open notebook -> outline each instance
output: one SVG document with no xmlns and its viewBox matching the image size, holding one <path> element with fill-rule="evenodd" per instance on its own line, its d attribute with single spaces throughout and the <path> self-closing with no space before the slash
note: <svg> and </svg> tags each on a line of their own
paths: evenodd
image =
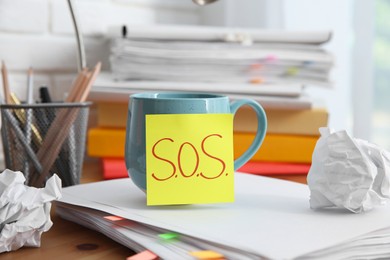
<svg viewBox="0 0 390 260">
<path fill-rule="evenodd" d="M 136 251 L 148 249 L 164 259 L 193 259 L 189 252 L 200 250 L 211 250 L 221 254 L 228 259 L 329 259 L 386 258 L 390 257 L 390 207 L 380 207 L 363 214 L 356 214 L 337 209 L 314 211 L 309 208 L 309 190 L 306 185 L 264 177 L 240 173 L 235 173 L 235 203 L 147 207 L 145 195 L 128 178 L 74 186 L 63 189 L 63 198 L 58 202 L 57 213 L 63 217 L 101 232 Z M 175 232 L 179 238 L 169 242 L 160 240 L 158 235 L 167 232 Z M 118 221 L 103 218 L 108 215 L 119 216 L 125 218 Z"/>
</svg>

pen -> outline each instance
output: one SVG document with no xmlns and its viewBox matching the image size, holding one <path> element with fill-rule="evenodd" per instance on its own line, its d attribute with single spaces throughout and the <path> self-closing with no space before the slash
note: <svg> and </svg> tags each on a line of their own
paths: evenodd
<svg viewBox="0 0 390 260">
<path fill-rule="evenodd" d="M 31 135 L 32 127 L 31 129 L 32 121 L 32 109 L 27 107 L 26 112 L 25 131 L 26 141 L 29 146 L 31 145 Z M 33 102 L 33 71 L 31 67 L 30 67 L 28 71 L 27 86 L 27 95 L 26 102 L 28 104 L 32 104 Z M 27 183 L 29 182 L 29 175 L 30 177 L 29 168 L 29 164 L 27 159 L 26 157 L 26 161 L 24 163 L 24 173 Z"/>
<path fill-rule="evenodd" d="M 40 98 L 42 103 L 51 103 L 52 101 L 49 91 L 47 86 L 42 86 L 39 88 Z"/>
<path fill-rule="evenodd" d="M 40 133 L 33 123 L 31 126 L 34 140 L 37 144 L 41 144 L 42 142 L 42 137 Z M 26 116 L 26 114 L 24 110 L 18 109 L 14 109 L 16 110 L 15 112 L 18 120 L 23 124 L 25 124 Z M 14 93 L 10 93 L 10 96 L 11 104 L 20 105 L 21 103 Z"/>
</svg>

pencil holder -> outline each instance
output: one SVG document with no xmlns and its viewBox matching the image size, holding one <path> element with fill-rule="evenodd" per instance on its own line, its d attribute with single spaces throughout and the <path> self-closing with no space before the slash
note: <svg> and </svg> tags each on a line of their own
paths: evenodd
<svg viewBox="0 0 390 260">
<path fill-rule="evenodd" d="M 55 173 L 61 178 L 63 187 L 78 184 L 80 181 L 84 157 L 89 108 L 91 103 L 87 102 L 83 103 L 52 103 L 25 105 L 0 105 L 2 122 L 1 130 L 5 161 L 6 168 L 16 171 L 22 171 L 26 179 L 26 184 L 30 186 L 43 187 L 47 179 Z"/>
</svg>

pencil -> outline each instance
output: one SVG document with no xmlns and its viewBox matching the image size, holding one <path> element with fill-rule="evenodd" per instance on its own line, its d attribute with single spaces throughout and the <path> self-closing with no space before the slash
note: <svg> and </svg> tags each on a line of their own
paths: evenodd
<svg viewBox="0 0 390 260">
<path fill-rule="evenodd" d="M 2 74 L 3 84 L 4 96 L 5 102 L 6 104 L 10 104 L 11 102 L 9 83 L 8 76 L 7 68 L 4 61 L 2 61 L 2 70 L 1 68 Z"/>
</svg>

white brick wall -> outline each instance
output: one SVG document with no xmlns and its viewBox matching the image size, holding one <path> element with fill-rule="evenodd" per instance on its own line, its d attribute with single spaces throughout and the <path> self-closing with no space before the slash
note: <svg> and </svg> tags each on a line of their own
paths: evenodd
<svg viewBox="0 0 390 260">
<path fill-rule="evenodd" d="M 69 10 L 67 0 L 0 0 L 0 60 L 4 60 L 8 68 L 11 91 L 15 92 L 22 101 L 26 98 L 27 70 L 31 65 L 34 70 L 34 85 L 35 89 L 44 84 L 50 87 L 54 99 L 62 100 L 77 72 L 76 40 Z M 109 25 L 166 23 L 199 24 L 199 9 L 188 0 L 74 0 L 76 10 L 79 16 L 79 22 L 84 38 L 88 67 L 92 68 L 98 61 L 102 61 L 104 70 L 109 68 L 108 57 L 109 53 L 107 40 L 104 36 Z M 0 143 L 0 163 L 2 160 L 2 147 Z M 38 90 L 34 94 L 38 100 Z"/>
<path fill-rule="evenodd" d="M 22 100 L 25 93 L 19 91 L 25 87 L 25 82 L 15 79 L 24 79 L 28 67 L 32 66 L 36 74 L 42 75 L 42 79 L 46 78 L 51 80 L 47 84 L 52 88 L 57 98 L 62 98 L 61 90 L 66 90 L 76 73 L 77 64 L 76 43 L 72 21 L 66 0 L 0 0 L 0 59 L 5 61 L 10 73 L 12 91 L 16 91 Z M 103 69 L 108 69 L 108 42 L 104 36 L 109 25 L 137 24 L 174 23 L 195 24 L 199 23 L 198 9 L 188 0 L 74 0 L 75 7 L 80 19 L 79 20 L 84 39 L 88 66 L 93 67 L 97 61 L 103 61 Z M 35 84 L 37 88 L 41 82 Z M 62 78 L 58 81 L 56 77 Z"/>
</svg>

